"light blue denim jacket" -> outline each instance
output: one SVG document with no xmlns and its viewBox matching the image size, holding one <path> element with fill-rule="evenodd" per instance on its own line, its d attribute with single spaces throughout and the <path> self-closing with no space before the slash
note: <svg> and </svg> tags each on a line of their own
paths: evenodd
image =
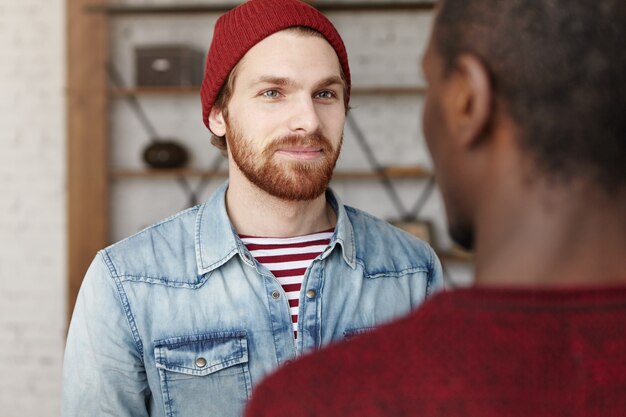
<svg viewBox="0 0 626 417">
<path fill-rule="evenodd" d="M 239 417 L 253 387 L 268 373 L 305 352 L 365 331 L 406 313 L 442 286 L 441 266 L 432 249 L 426 244 L 376 218 L 342 204 L 332 191 L 327 192 L 327 199 L 337 213 L 337 224 L 329 247 L 315 259 L 305 275 L 300 302 L 297 347 L 294 342 L 289 306 L 281 286 L 269 271 L 252 257 L 231 226 L 225 207 L 226 183 L 204 204 L 182 212 L 99 252 L 86 274 L 78 297 L 68 335 L 63 372 L 63 416 L 97 417 L 102 416 Z"/>
</svg>

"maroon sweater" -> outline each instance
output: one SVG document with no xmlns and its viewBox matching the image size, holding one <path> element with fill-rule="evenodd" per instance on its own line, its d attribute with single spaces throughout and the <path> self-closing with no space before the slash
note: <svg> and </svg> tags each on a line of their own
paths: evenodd
<svg viewBox="0 0 626 417">
<path fill-rule="evenodd" d="M 258 387 L 248 408 L 246 417 L 351 417 L 452 416 L 499 417 L 626 416 L 626 288 L 607 290 L 496 290 L 476 289 L 460 290 L 437 295 L 411 315 L 374 332 L 312 354 L 274 374 Z"/>
</svg>

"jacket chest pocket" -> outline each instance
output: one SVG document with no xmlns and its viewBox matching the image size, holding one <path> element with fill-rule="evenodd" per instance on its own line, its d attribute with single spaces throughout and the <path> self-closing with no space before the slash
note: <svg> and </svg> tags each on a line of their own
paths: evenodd
<svg viewBox="0 0 626 417">
<path fill-rule="evenodd" d="M 155 341 L 155 361 L 159 374 L 166 415 L 170 417 L 200 416 L 239 417 L 251 391 L 251 381 L 248 366 L 248 347 L 246 333 L 242 331 L 233 331 L 184 336 Z"/>
</svg>

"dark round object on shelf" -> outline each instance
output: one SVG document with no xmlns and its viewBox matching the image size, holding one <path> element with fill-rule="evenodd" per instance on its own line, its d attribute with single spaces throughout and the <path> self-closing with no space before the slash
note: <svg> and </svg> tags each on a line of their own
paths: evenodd
<svg viewBox="0 0 626 417">
<path fill-rule="evenodd" d="M 188 152 L 182 145 L 174 140 L 155 140 L 144 149 L 143 156 L 144 161 L 152 168 L 160 169 L 177 168 L 183 167 L 188 162 Z"/>
</svg>

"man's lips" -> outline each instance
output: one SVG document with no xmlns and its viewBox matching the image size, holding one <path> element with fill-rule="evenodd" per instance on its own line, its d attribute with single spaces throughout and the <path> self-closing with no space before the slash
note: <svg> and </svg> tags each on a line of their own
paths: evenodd
<svg viewBox="0 0 626 417">
<path fill-rule="evenodd" d="M 292 158 L 302 160 L 310 160 L 318 158 L 323 152 L 322 148 L 313 146 L 294 146 L 290 147 L 282 147 L 277 149 L 276 153 L 282 155 Z"/>
</svg>

